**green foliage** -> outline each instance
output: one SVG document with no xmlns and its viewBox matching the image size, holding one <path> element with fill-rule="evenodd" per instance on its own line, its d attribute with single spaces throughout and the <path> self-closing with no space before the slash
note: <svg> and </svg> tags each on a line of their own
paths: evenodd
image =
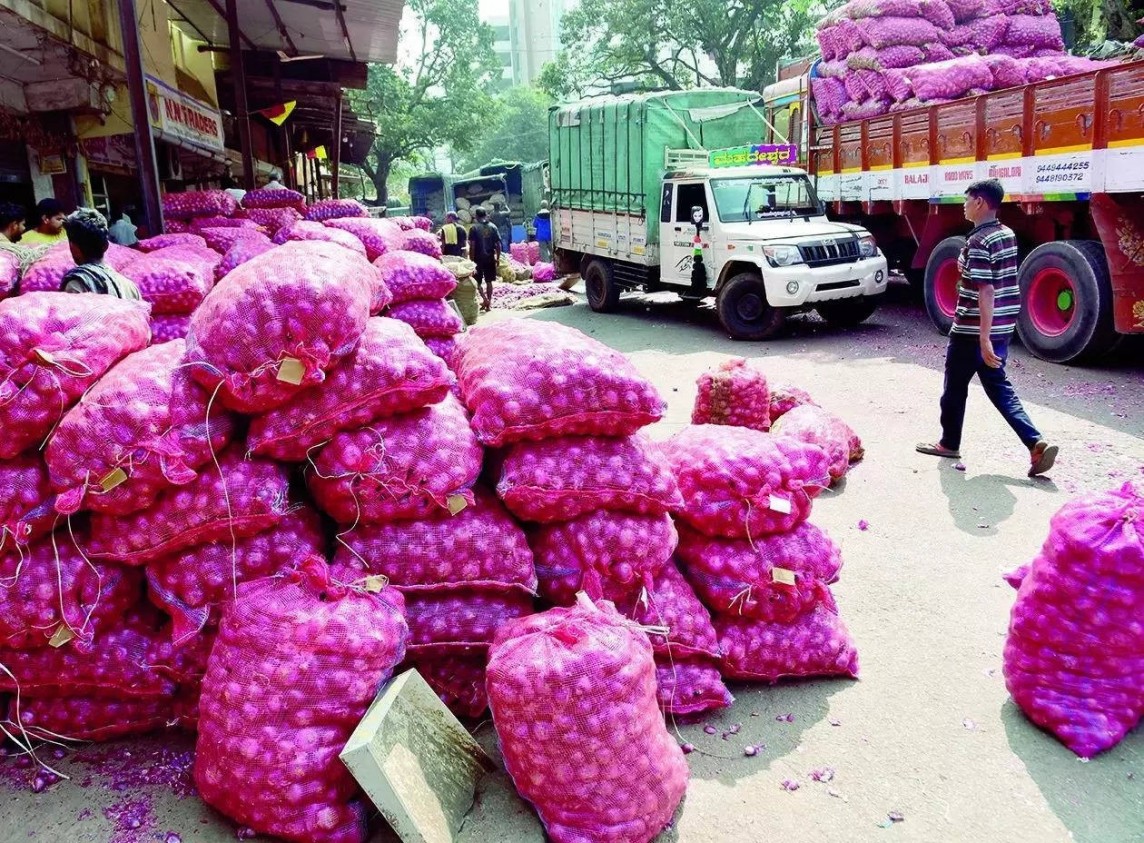
<svg viewBox="0 0 1144 843">
<path fill-rule="evenodd" d="M 1054 0 L 1054 8 L 1061 17 L 1071 17 L 1075 30 L 1075 47 L 1079 53 L 1099 46 L 1106 40 L 1131 42 L 1144 30 L 1135 22 L 1144 16 L 1144 0 Z"/>
<path fill-rule="evenodd" d="M 548 109 L 553 103 L 553 98 L 543 91 L 528 87 L 512 87 L 496 97 L 485 115 L 474 127 L 475 146 L 460 158 L 460 171 L 470 171 L 496 160 L 529 163 L 548 159 Z"/>
<path fill-rule="evenodd" d="M 411 28 L 402 32 L 402 42 L 416 44 L 414 61 L 407 66 L 370 65 L 366 90 L 350 92 L 356 112 L 376 121 L 376 135 L 364 170 L 375 186 L 379 202 L 387 199 L 390 175 L 397 161 L 415 161 L 421 153 L 447 144 L 462 152 L 473 148 L 473 126 L 488 111 L 489 101 L 486 89 L 494 74 L 501 71 L 493 49 L 493 29 L 479 21 L 476 4 L 456 3 L 445 0 L 408 0 L 404 6 L 414 20 Z"/>
</svg>

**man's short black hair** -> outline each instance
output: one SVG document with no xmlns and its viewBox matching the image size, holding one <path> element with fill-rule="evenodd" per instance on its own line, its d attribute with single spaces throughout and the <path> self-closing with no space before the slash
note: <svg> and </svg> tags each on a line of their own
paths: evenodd
<svg viewBox="0 0 1144 843">
<path fill-rule="evenodd" d="M 80 208 L 66 217 L 63 225 L 70 243 L 75 245 L 88 262 L 101 260 L 107 250 L 109 241 L 107 221 L 98 211 L 88 208 Z"/>
<path fill-rule="evenodd" d="M 4 202 L 0 204 L 0 229 L 6 228 L 13 223 L 25 220 L 26 216 L 25 208 L 17 204 L 8 202 Z"/>
<path fill-rule="evenodd" d="M 993 210 L 999 209 L 1004 199 L 1005 190 L 1000 181 L 996 179 L 985 179 L 974 182 L 968 186 L 965 192 L 967 196 L 982 199 Z"/>
<path fill-rule="evenodd" d="M 37 225 L 46 217 L 52 217 L 64 212 L 63 206 L 57 199 L 48 197 L 42 200 L 37 204 L 35 211 L 36 211 Z"/>
<path fill-rule="evenodd" d="M 475 218 L 479 220 L 483 220 L 487 218 L 488 214 L 487 210 L 483 207 L 478 207 L 474 213 Z"/>
</svg>

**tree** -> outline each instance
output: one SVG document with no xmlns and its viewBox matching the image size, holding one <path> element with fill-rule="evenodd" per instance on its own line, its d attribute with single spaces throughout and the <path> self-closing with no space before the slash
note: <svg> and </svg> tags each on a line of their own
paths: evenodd
<svg viewBox="0 0 1144 843">
<path fill-rule="evenodd" d="M 490 114 L 490 119 L 485 121 L 482 130 L 476 132 L 476 142 L 470 153 L 461 157 L 461 170 L 468 171 L 497 160 L 504 161 L 534 162 L 548 159 L 548 110 L 554 101 L 543 91 L 528 87 L 512 87 L 495 98 Z"/>
<path fill-rule="evenodd" d="M 414 45 L 413 58 L 396 66 L 370 65 L 365 91 L 350 92 L 356 112 L 376 122 L 376 133 L 363 169 L 375 187 L 379 204 L 387 202 L 389 177 L 396 162 L 416 160 L 419 154 L 447 144 L 460 151 L 469 151 L 475 141 L 473 129 L 488 111 L 487 85 L 500 67 L 493 51 L 493 29 L 479 21 L 476 4 L 449 2 L 445 0 L 407 0 L 405 7 L 413 19 L 412 27 L 402 32 L 402 42 Z"/>
<path fill-rule="evenodd" d="M 542 73 L 542 86 L 553 95 L 564 98 L 626 82 L 669 89 L 716 85 L 756 90 L 773 81 L 777 62 L 784 57 L 794 57 L 813 51 L 813 23 L 827 11 L 827 4 L 818 0 L 585 0 L 563 19 L 562 52 Z"/>
<path fill-rule="evenodd" d="M 1079 50 L 1098 47 L 1106 40 L 1130 42 L 1140 35 L 1140 28 L 1135 22 L 1144 15 L 1144 0 L 1055 0 L 1054 5 L 1058 14 L 1070 15 L 1075 25 L 1076 45 Z"/>
</svg>

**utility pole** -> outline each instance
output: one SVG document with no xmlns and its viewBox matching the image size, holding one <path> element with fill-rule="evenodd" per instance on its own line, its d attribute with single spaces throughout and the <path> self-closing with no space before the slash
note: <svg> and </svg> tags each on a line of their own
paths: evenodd
<svg viewBox="0 0 1144 843">
<path fill-rule="evenodd" d="M 343 93 L 339 91 L 335 100 L 335 105 L 333 135 L 333 146 L 331 157 L 332 174 L 331 189 L 332 198 L 339 198 L 340 171 L 341 157 L 341 146 L 343 126 Z"/>
<path fill-rule="evenodd" d="M 118 4 L 120 24 L 123 42 L 127 84 L 134 130 L 135 152 L 139 167 L 143 210 L 147 229 L 152 236 L 160 234 L 163 229 L 163 221 L 156 153 L 152 134 L 136 9 L 135 0 L 119 0 Z"/>
<path fill-rule="evenodd" d="M 241 32 L 238 21 L 237 0 L 227 0 L 226 5 L 230 62 L 235 104 L 243 166 L 243 185 L 245 190 L 252 190 L 256 188 L 249 116 L 245 71 L 241 46 Z"/>
</svg>

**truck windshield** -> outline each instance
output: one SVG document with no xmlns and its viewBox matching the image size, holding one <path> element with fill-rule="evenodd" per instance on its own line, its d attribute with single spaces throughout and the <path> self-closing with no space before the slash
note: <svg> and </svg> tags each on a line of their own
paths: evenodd
<svg viewBox="0 0 1144 843">
<path fill-rule="evenodd" d="M 801 175 L 790 175 L 716 179 L 711 182 L 714 199 L 719 217 L 722 222 L 748 222 L 752 220 L 779 217 L 819 214 L 817 198 L 807 176 Z"/>
</svg>

